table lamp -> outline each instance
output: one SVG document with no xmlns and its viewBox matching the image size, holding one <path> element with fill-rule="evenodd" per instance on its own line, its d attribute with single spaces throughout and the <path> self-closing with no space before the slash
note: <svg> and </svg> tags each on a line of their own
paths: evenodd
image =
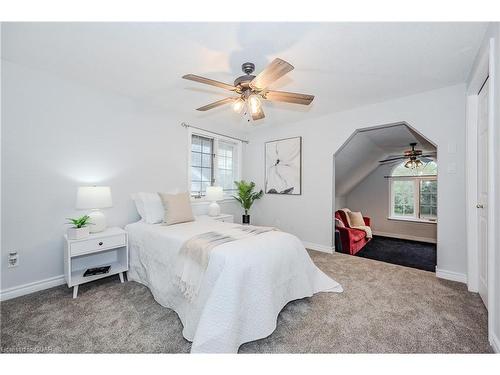
<svg viewBox="0 0 500 375">
<path fill-rule="evenodd" d="M 101 232 L 106 229 L 106 219 L 104 213 L 99 209 L 112 207 L 112 201 L 110 187 L 104 186 L 94 186 L 90 187 L 79 187 L 77 192 L 76 207 L 78 209 L 89 209 L 92 211 L 88 214 L 91 224 L 89 228 L 91 233 Z"/>
<path fill-rule="evenodd" d="M 211 216 L 216 216 L 220 215 L 220 207 L 217 202 L 218 200 L 222 200 L 223 198 L 223 191 L 222 187 L 216 186 L 209 186 L 206 190 L 206 198 L 207 200 L 213 202 L 209 205 L 208 210 L 208 215 Z"/>
</svg>

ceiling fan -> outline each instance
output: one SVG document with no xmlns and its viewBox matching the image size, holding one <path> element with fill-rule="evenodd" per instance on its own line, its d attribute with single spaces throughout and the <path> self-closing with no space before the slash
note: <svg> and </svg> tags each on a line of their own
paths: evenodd
<svg viewBox="0 0 500 375">
<path fill-rule="evenodd" d="M 421 167 L 424 163 L 432 162 L 436 155 L 436 151 L 423 154 L 422 150 L 416 150 L 415 147 L 418 144 L 415 142 L 409 144 L 412 149 L 404 151 L 403 155 L 390 157 L 387 159 L 379 161 L 379 163 L 384 164 L 389 164 L 401 161 L 401 160 L 408 159 L 404 166 L 407 168 L 413 169 Z"/>
<path fill-rule="evenodd" d="M 282 59 L 276 58 L 260 73 L 256 76 L 251 74 L 255 71 L 255 64 L 248 62 L 242 64 L 242 71 L 246 74 L 239 77 L 234 81 L 233 85 L 192 74 L 184 75 L 182 78 L 232 91 L 236 96 L 229 97 L 206 105 L 196 109 L 199 111 L 206 111 L 223 105 L 232 103 L 234 111 L 241 113 L 245 109 L 245 114 L 249 114 L 254 121 L 265 117 L 261 101 L 262 99 L 274 101 L 286 102 L 296 104 L 309 105 L 315 97 L 312 95 L 281 91 L 269 90 L 268 86 L 295 68 L 292 65 Z"/>
</svg>

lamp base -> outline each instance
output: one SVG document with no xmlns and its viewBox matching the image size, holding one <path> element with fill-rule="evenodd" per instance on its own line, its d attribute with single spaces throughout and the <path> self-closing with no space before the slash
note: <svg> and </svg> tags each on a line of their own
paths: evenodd
<svg viewBox="0 0 500 375">
<path fill-rule="evenodd" d="M 212 217 L 221 215 L 220 214 L 220 207 L 216 201 L 214 201 L 209 205 L 208 210 L 208 215 Z"/>
<path fill-rule="evenodd" d="M 88 215 L 90 217 L 90 221 L 91 225 L 89 227 L 91 233 L 95 233 L 100 232 L 106 229 L 106 220 L 105 216 L 102 211 L 101 211 L 97 209 L 96 210 L 92 210 Z"/>
</svg>

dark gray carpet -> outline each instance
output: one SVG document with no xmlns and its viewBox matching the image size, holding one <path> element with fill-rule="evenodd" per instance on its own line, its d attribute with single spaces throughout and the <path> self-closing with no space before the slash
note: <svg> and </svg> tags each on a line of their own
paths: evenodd
<svg viewBox="0 0 500 375">
<path fill-rule="evenodd" d="M 357 253 L 356 256 L 372 259 L 419 269 L 434 272 L 437 264 L 437 257 L 436 244 L 393 238 L 378 236 L 374 236 L 372 240 L 366 244 L 364 248 Z"/>
<path fill-rule="evenodd" d="M 342 294 L 324 293 L 289 303 L 280 314 L 276 331 L 267 338 L 241 345 L 241 353 L 429 353 L 477 353 L 490 352 L 487 337 L 487 313 L 478 295 L 469 292 L 463 284 L 438 279 L 432 273 L 337 253 L 333 255 L 311 251 L 312 258 L 319 267 L 342 284 L 345 290 Z M 184 353 L 189 351 L 191 344 L 182 337 L 182 326 L 175 312 L 157 304 L 146 287 L 134 282 L 120 284 L 117 276 L 81 286 L 78 299 L 72 300 L 71 290 L 64 285 L 1 303 L 1 352 L 111 352 Z"/>
</svg>

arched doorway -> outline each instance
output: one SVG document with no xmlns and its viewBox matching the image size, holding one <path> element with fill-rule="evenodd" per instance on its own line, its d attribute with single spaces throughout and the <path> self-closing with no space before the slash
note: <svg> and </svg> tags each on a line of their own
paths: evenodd
<svg viewBox="0 0 500 375">
<path fill-rule="evenodd" d="M 438 183 L 438 171 L 437 148 L 435 144 L 406 123 L 399 123 L 356 130 L 334 155 L 333 213 L 334 217 L 332 242 L 336 251 L 421 269 L 434 272 L 437 263 Z"/>
</svg>

